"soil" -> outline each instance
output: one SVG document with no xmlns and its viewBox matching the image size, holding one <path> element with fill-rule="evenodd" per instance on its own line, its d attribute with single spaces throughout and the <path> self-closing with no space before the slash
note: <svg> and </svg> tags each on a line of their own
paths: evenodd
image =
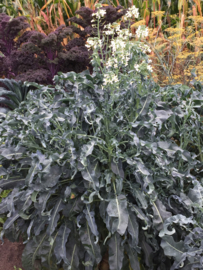
<svg viewBox="0 0 203 270">
<path fill-rule="evenodd" d="M 22 264 L 21 260 L 23 251 L 25 246 L 22 241 L 18 242 L 11 242 L 7 239 L 4 239 L 4 244 L 1 244 L 1 241 L 0 244 L 0 270 L 25 270 L 22 266 Z M 98 269 L 101 270 L 109 270 L 108 259 L 108 254 L 105 254 L 100 264 Z M 16 268 L 13 267 L 15 266 Z"/>
<path fill-rule="evenodd" d="M 16 270 L 19 270 L 20 267 L 23 270 L 25 270 L 22 266 L 21 260 L 22 256 L 22 251 L 23 253 L 24 246 L 22 242 L 11 242 L 6 239 L 4 239 L 4 244 L 2 245 L 0 240 L 0 270 L 13 270 L 15 269 L 14 266 L 16 267 Z"/>
</svg>

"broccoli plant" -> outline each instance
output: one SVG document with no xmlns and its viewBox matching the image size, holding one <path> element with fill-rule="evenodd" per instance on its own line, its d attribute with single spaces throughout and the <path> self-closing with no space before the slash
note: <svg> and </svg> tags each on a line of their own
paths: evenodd
<svg viewBox="0 0 203 270">
<path fill-rule="evenodd" d="M 93 48 L 93 74 L 86 70 L 78 74 L 74 72 L 60 73 L 54 77 L 55 86 L 40 86 L 36 91 L 29 91 L 26 102 L 20 103 L 19 107 L 8 113 L 5 120 L 0 126 L 0 177 L 0 188 L 4 190 L 12 189 L 11 193 L 0 202 L 0 214 L 8 214 L 1 234 L 14 241 L 22 234 L 26 244 L 23 254 L 23 267 L 27 270 L 33 270 L 36 259 L 41 261 L 42 267 L 55 270 L 61 267 L 65 270 L 91 270 L 101 267 L 102 258 L 108 258 L 109 270 L 147 270 L 202 269 L 203 253 L 203 229 L 202 202 L 203 192 L 201 147 L 189 147 L 201 134 L 202 127 L 201 116 L 203 96 L 203 88 L 196 85 L 194 90 L 179 86 L 163 89 L 157 86 L 149 77 L 151 70 L 146 53 L 149 48 L 141 41 L 131 42 L 127 31 L 111 25 L 103 33 L 108 40 L 109 31 L 115 32 L 119 35 L 111 41 L 111 52 L 104 66 L 100 65 L 101 59 L 99 54 L 106 40 L 100 42 L 98 38 L 89 38 L 87 46 Z M 105 16 L 105 12 L 97 12 L 95 17 Z M 128 13 L 137 14 L 137 10 L 131 8 Z"/>
</svg>

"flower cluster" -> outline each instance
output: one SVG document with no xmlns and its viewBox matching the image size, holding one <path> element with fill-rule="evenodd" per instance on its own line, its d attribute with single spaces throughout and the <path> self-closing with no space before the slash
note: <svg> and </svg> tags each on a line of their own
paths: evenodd
<svg viewBox="0 0 203 270">
<path fill-rule="evenodd" d="M 130 76 L 135 80 L 135 73 L 137 79 L 140 74 L 144 74 L 142 75 L 147 76 L 153 71 L 151 65 L 149 65 L 150 62 L 147 58 L 146 53 L 151 52 L 150 47 L 140 41 L 131 40 L 132 35 L 128 29 L 121 29 L 120 24 L 113 22 L 115 23 L 105 25 L 102 34 L 101 39 L 97 38 L 89 38 L 86 45 L 87 49 L 93 49 L 93 58 L 91 62 L 94 68 L 98 68 L 103 74 L 103 86 L 107 87 L 109 86 L 112 88 L 116 89 L 127 74 L 131 74 Z M 137 36 L 142 38 L 148 36 L 148 28 L 144 28 L 143 26 L 139 26 L 137 32 Z M 138 18 L 138 9 L 133 6 L 126 13 L 127 17 L 133 16 Z M 96 15 L 99 19 L 102 15 L 100 8 L 97 12 L 98 16 Z M 145 60 L 141 62 L 144 58 Z"/>
<path fill-rule="evenodd" d="M 138 8 L 137 8 L 133 5 L 134 6 L 130 7 L 124 17 L 124 20 L 128 20 L 134 18 L 132 17 L 137 18 L 139 17 L 139 12 Z"/>
<path fill-rule="evenodd" d="M 148 28 L 142 25 L 138 26 L 138 28 L 136 32 L 136 35 L 138 39 L 145 38 L 148 36 L 149 32 L 148 33 Z"/>
<path fill-rule="evenodd" d="M 97 19 L 99 19 L 103 18 L 106 14 L 106 10 L 102 9 L 97 9 L 99 10 L 91 15 L 94 17 L 95 17 L 94 19 L 93 17 L 92 22 L 94 22 L 95 21 L 95 18 Z"/>
<path fill-rule="evenodd" d="M 117 67 L 118 69 L 118 62 L 117 58 L 109 58 L 106 63 L 105 66 L 106 64 L 106 68 L 112 68 L 112 67 L 116 69 Z"/>
<path fill-rule="evenodd" d="M 147 68 L 151 73 L 153 70 L 151 65 L 147 65 Z"/>
<path fill-rule="evenodd" d="M 115 30 L 110 23 L 106 25 L 105 24 L 104 29 L 106 29 L 108 30 L 104 30 L 104 33 L 103 31 L 104 35 L 111 35 L 115 34 Z"/>
<path fill-rule="evenodd" d="M 112 84 L 114 84 L 118 82 L 119 80 L 118 81 L 118 77 L 115 73 L 111 72 L 106 73 L 108 74 L 104 74 L 104 76 L 103 85 Z"/>
<path fill-rule="evenodd" d="M 134 66 L 135 70 L 139 73 L 145 69 L 146 69 L 150 72 L 153 72 L 152 66 L 147 64 L 145 61 L 141 61 L 143 62 L 140 64 L 135 64 Z M 148 63 L 152 62 L 150 61 L 152 60 L 148 60 Z"/>
<path fill-rule="evenodd" d="M 87 43 L 85 45 L 88 49 L 89 50 L 94 49 L 92 50 L 97 49 L 98 49 L 102 47 L 102 40 L 99 39 L 95 37 L 96 38 L 88 38 Z"/>
</svg>

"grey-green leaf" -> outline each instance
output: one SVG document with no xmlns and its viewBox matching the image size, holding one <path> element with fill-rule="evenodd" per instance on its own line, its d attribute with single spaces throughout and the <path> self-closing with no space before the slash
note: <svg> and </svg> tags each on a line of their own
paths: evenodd
<svg viewBox="0 0 203 270">
<path fill-rule="evenodd" d="M 64 262 L 64 263 L 69 264 L 66 253 L 66 243 L 68 239 L 69 235 L 71 231 L 67 226 L 66 223 L 64 224 L 62 224 L 58 231 L 58 234 L 56 238 L 55 243 L 54 252 L 57 259 L 59 262 L 62 258 Z"/>
<path fill-rule="evenodd" d="M 85 226 L 80 228 L 79 232 L 81 241 L 84 247 L 91 257 L 93 264 L 96 262 L 97 265 L 101 260 L 101 252 L 99 244 L 94 242 L 93 234 L 91 232 L 87 222 L 86 222 Z"/>
<path fill-rule="evenodd" d="M 172 236 L 167 235 L 163 237 L 161 243 L 161 247 L 163 248 L 164 252 L 165 255 L 168 256 L 173 257 L 177 262 L 181 260 L 181 258 L 186 251 L 184 244 L 184 242 L 182 240 L 178 242 L 175 242 Z"/>
<path fill-rule="evenodd" d="M 109 264 L 110 270 L 121 270 L 123 262 L 124 254 L 124 247 L 122 244 L 122 240 L 121 236 L 117 233 L 115 233 L 110 239 L 108 244 L 109 246 Z"/>
<path fill-rule="evenodd" d="M 159 231 L 163 229 L 163 226 L 164 220 L 170 217 L 171 217 L 172 214 L 170 212 L 166 211 L 166 207 L 163 205 L 161 201 L 157 199 L 155 202 L 152 202 L 152 206 L 154 214 L 153 221 L 153 223 L 157 230 Z"/>
<path fill-rule="evenodd" d="M 122 194 L 118 196 L 116 194 L 115 199 L 111 199 L 107 207 L 107 212 L 110 217 L 117 217 L 116 226 L 114 222 L 114 224 L 116 228 L 115 231 L 116 231 L 121 235 L 123 235 L 125 232 L 127 228 L 128 224 L 128 218 L 129 216 L 127 208 L 127 203 L 126 196 Z"/>
<path fill-rule="evenodd" d="M 90 228 L 92 232 L 95 236 L 99 236 L 99 231 L 98 233 L 97 225 L 95 221 L 95 212 L 92 210 L 91 212 L 90 207 L 89 205 L 86 205 L 86 209 L 84 209 L 84 211 L 82 212 L 84 212 Z"/>
</svg>

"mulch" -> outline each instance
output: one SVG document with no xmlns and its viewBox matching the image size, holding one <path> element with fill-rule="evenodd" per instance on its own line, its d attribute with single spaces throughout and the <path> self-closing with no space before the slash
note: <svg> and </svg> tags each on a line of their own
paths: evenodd
<svg viewBox="0 0 203 270">
<path fill-rule="evenodd" d="M 16 270 L 19 270 L 20 267 L 23 270 L 25 270 L 26 269 L 22 268 L 22 261 L 21 263 L 22 254 L 24 247 L 23 243 L 21 242 L 10 242 L 9 240 L 5 239 L 4 238 L 4 242 L 3 246 L 0 240 L 0 270 L 13 270 L 15 269 L 14 266 L 16 267 Z"/>
</svg>

